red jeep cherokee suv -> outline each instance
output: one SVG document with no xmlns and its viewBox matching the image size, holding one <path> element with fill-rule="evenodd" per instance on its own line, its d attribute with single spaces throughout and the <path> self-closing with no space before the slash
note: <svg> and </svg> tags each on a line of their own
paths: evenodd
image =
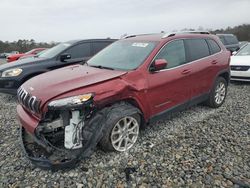
<svg viewBox="0 0 250 188">
<path fill-rule="evenodd" d="M 110 45 L 92 58 L 84 65 L 74 65 L 46 73 L 33 78 L 22 85 L 18 91 L 19 104 L 17 110 L 20 121 L 22 125 L 21 134 L 24 150 L 33 163 L 43 168 L 59 168 L 70 167 L 83 156 L 88 156 L 98 143 L 105 150 L 122 152 L 132 147 L 136 143 L 141 125 L 165 117 L 172 112 L 203 102 L 214 108 L 221 106 L 225 100 L 230 74 L 229 68 L 230 54 L 217 37 L 206 32 L 194 32 L 192 33 L 181 33 L 129 36 Z"/>
</svg>

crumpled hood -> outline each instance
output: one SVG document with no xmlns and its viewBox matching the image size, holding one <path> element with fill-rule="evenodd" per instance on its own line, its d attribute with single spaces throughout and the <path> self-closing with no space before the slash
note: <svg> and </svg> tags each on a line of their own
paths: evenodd
<svg viewBox="0 0 250 188">
<path fill-rule="evenodd" d="M 231 56 L 230 66 L 231 65 L 237 65 L 246 66 L 250 66 L 250 56 Z"/>
<path fill-rule="evenodd" d="M 85 65 L 73 65 L 45 73 L 37 76 L 29 80 L 22 85 L 23 88 L 32 95 L 37 97 L 38 99 L 42 100 L 42 105 L 51 99 L 58 96 L 70 91 L 87 86 L 101 82 L 118 77 L 126 73 L 126 71 L 119 71 L 103 69 L 96 68 Z"/>
</svg>

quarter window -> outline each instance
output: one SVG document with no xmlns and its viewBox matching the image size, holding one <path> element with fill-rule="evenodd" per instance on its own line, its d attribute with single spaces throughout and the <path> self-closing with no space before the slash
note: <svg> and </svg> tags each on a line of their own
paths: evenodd
<svg viewBox="0 0 250 188">
<path fill-rule="evenodd" d="M 188 54 L 188 62 L 193 61 L 209 56 L 210 54 L 207 42 L 206 43 L 205 39 L 186 39 L 185 42 Z"/>
<path fill-rule="evenodd" d="M 208 39 L 207 41 L 210 47 L 211 54 L 214 54 L 220 52 L 221 50 L 220 46 L 213 40 L 212 39 Z"/>
<path fill-rule="evenodd" d="M 161 49 L 161 50 L 155 58 L 156 59 L 164 59 L 168 62 L 167 69 L 171 68 L 184 64 L 186 61 L 186 56 L 185 51 L 184 44 L 183 40 L 178 40 L 171 42 Z"/>
</svg>

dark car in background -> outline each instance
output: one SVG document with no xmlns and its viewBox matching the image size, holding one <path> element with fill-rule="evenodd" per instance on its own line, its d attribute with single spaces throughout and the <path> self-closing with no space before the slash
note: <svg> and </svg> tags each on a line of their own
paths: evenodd
<svg viewBox="0 0 250 188">
<path fill-rule="evenodd" d="M 81 63 L 83 64 L 87 60 L 102 49 L 115 41 L 115 39 L 89 39 L 87 40 L 75 40 L 61 43 L 43 53 L 38 56 L 33 57 L 15 61 L 15 62 L 8 64 L 4 64 L 0 66 L 0 92 L 4 93 L 13 94 L 15 95 L 17 90 L 24 82 L 33 77 L 38 75 L 55 69 L 74 64 Z"/>
<path fill-rule="evenodd" d="M 220 39 L 221 41 L 224 45 L 231 53 L 235 51 L 238 51 L 240 48 L 239 42 L 236 36 L 232 34 L 216 34 Z"/>
</svg>

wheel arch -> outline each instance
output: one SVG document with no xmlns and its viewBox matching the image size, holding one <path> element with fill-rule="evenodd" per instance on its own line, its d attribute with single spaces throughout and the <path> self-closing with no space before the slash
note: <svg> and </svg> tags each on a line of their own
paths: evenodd
<svg viewBox="0 0 250 188">
<path fill-rule="evenodd" d="M 226 71 L 219 73 L 220 74 L 216 77 L 223 77 L 226 81 L 228 85 L 230 81 L 230 73 L 227 71 Z"/>
<path fill-rule="evenodd" d="M 141 125 L 144 126 L 144 125 L 147 121 L 147 113 L 143 106 L 137 99 L 133 98 L 129 97 L 131 98 L 124 98 L 119 100 L 113 101 L 109 101 L 111 102 L 107 103 L 103 106 L 102 107 L 102 108 L 113 105 L 118 103 L 122 103 L 124 102 L 129 104 L 139 109 L 142 123 Z"/>
</svg>

